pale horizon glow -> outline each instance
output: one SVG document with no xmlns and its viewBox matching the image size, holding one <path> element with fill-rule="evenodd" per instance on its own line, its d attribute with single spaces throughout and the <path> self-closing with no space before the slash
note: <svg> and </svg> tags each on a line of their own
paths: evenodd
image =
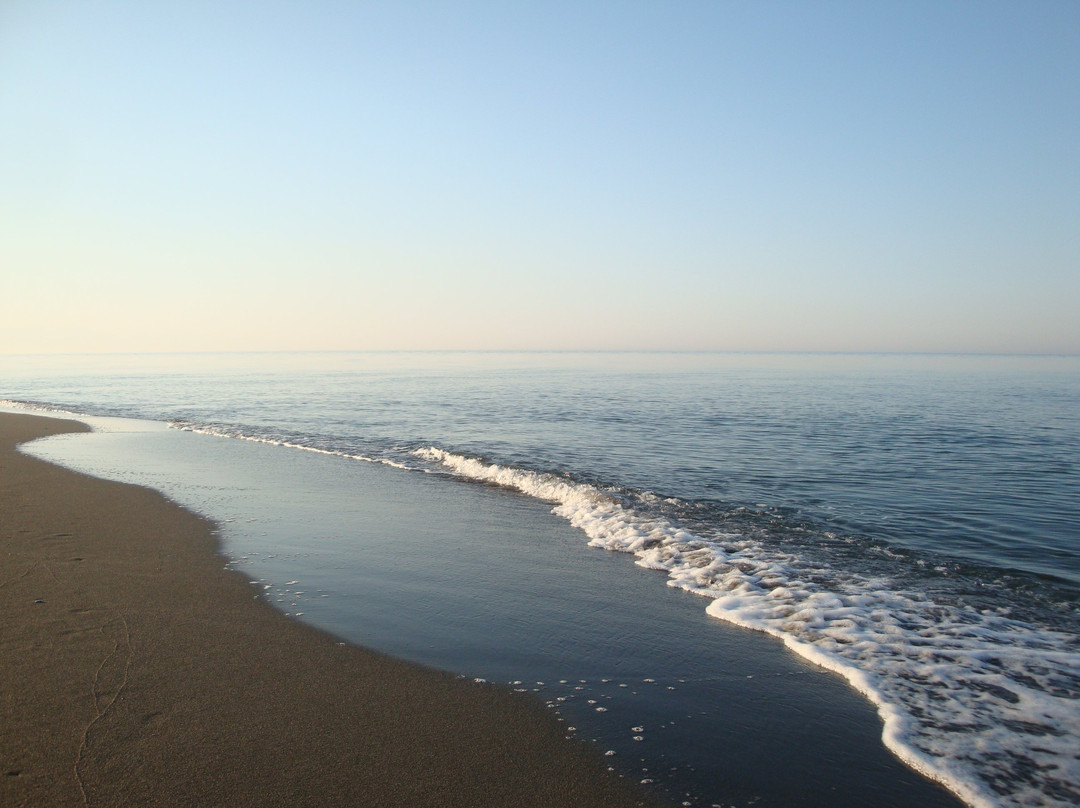
<svg viewBox="0 0 1080 808">
<path fill-rule="evenodd" d="M 206 2 L 148 4 L 125 0 L 8 0 L 0 15 L 0 354 L 318 350 L 651 350 L 1079 354 L 1080 341 L 1080 5 L 1073 2 L 683 2 L 490 3 Z"/>
</svg>

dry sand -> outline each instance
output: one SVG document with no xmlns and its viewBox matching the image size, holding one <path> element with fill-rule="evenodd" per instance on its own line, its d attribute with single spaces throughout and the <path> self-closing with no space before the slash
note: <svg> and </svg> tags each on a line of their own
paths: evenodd
<svg viewBox="0 0 1080 808">
<path fill-rule="evenodd" d="M 458 679 L 353 646 L 285 617 L 266 604 L 243 576 L 225 570 L 211 524 L 147 489 L 86 477 L 17 453 L 14 445 L 39 436 L 88 429 L 78 422 L 0 413 L 0 806 L 624 806 L 646 803 L 642 793 L 608 772 L 595 750 L 565 738 L 556 719 L 531 697 Z"/>
</svg>

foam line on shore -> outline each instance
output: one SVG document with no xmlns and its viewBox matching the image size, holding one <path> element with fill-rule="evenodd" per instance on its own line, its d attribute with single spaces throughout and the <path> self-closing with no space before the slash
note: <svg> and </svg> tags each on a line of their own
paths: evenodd
<svg viewBox="0 0 1080 808">
<path fill-rule="evenodd" d="M 1004 805 L 1044 805 L 1045 790 L 1032 786 L 1031 779 L 1060 777 L 1064 788 L 1080 779 L 1080 763 L 1076 759 L 1075 700 L 1068 695 L 1080 684 L 1080 654 L 1068 636 L 1028 625 L 1005 615 L 936 602 L 920 594 L 895 591 L 890 582 L 815 565 L 735 533 L 698 536 L 667 519 L 640 512 L 615 494 L 560 476 L 526 470 L 428 447 L 416 450 L 416 456 L 440 466 L 458 477 L 506 487 L 554 504 L 553 512 L 584 532 L 592 546 L 635 555 L 638 566 L 666 572 L 669 585 L 709 598 L 709 615 L 775 636 L 808 661 L 841 675 L 876 706 L 883 721 L 883 743 L 907 765 L 942 784 L 974 808 Z M 1019 773 L 1007 800 L 988 787 L 1011 764 L 1022 767 L 1024 759 L 1035 761 L 1038 775 Z M 984 751 L 977 761 L 969 754 L 973 743 Z"/>
<path fill-rule="evenodd" d="M 283 439 L 251 434 L 242 430 L 225 426 L 197 425 L 181 421 L 171 421 L 170 426 L 177 429 L 194 433 L 218 437 L 224 437 L 306 451 L 318 454 L 384 465 L 405 470 L 415 470 L 415 468 L 387 458 L 380 458 L 358 453 L 353 453 L 310 446 Z"/>
</svg>

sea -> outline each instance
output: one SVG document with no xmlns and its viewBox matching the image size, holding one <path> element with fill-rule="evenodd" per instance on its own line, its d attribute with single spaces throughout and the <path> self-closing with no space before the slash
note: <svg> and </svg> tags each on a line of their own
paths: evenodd
<svg viewBox="0 0 1080 808">
<path fill-rule="evenodd" d="M 342 638 L 483 682 L 512 687 L 545 702 L 573 736 L 591 742 L 614 770 L 682 806 L 867 805 L 1075 806 L 1080 803 L 1080 356 L 1034 356 L 703 353 L 333 352 L 0 356 L 0 398 L 7 409 L 83 417 L 96 432 L 35 441 L 25 451 L 85 472 L 150 486 L 216 521 L 228 565 L 248 576 L 255 595 Z"/>
</svg>

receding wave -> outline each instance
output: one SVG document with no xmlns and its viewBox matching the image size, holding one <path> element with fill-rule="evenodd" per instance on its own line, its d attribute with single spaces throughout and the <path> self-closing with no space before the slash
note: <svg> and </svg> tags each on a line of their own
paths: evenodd
<svg viewBox="0 0 1080 808">
<path fill-rule="evenodd" d="M 1074 805 L 1080 802 L 1080 759 L 1080 649 L 1075 635 L 1043 628 L 1010 617 L 1008 608 L 987 609 L 897 588 L 892 580 L 845 570 L 774 549 L 741 533 L 689 531 L 670 519 L 649 514 L 618 495 L 569 478 L 501 465 L 427 446 L 413 453 L 459 477 L 504 486 L 554 504 L 553 512 L 585 532 L 591 546 L 633 554 L 641 567 L 667 572 L 669 585 L 709 598 L 707 612 L 717 618 L 779 637 L 790 649 L 818 665 L 838 673 L 875 704 L 884 723 L 883 743 L 909 766 L 938 781 L 972 806 L 1014 805 L 1019 806 Z"/>
<path fill-rule="evenodd" d="M 0 399 L 0 407 L 5 407 L 32 412 L 45 412 L 57 415 L 64 415 L 76 418 L 79 414 L 62 405 L 41 401 Z"/>
<path fill-rule="evenodd" d="M 388 458 L 331 448 L 325 448 L 301 442 L 288 437 L 264 434 L 248 429 L 222 424 L 199 424 L 178 420 L 169 421 L 170 426 L 179 430 L 212 436 L 232 438 L 322 454 L 384 465 L 404 469 L 413 470 L 412 466 Z"/>
</svg>

